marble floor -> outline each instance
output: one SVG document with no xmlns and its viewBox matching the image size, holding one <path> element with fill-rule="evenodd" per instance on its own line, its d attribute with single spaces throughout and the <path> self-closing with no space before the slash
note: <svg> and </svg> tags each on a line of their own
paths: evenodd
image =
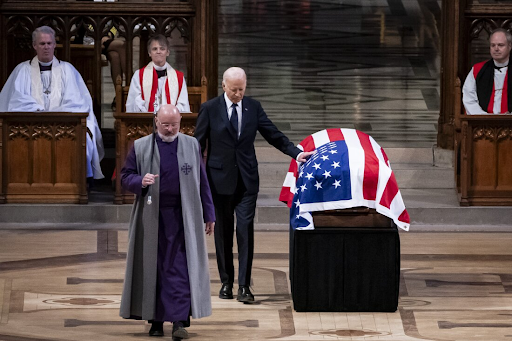
<svg viewBox="0 0 512 341">
<path fill-rule="evenodd" d="M 401 245 L 401 272 L 399 308 L 395 313 L 339 313 L 297 312 L 293 309 L 288 278 L 288 232 L 257 231 L 256 235 L 253 283 L 252 287 L 257 301 L 253 306 L 217 298 L 219 283 L 215 262 L 213 238 L 208 238 L 213 314 L 208 318 L 193 320 L 189 332 L 193 340 L 380 340 L 490 341 L 510 340 L 512 336 L 512 232 L 483 233 L 475 232 L 414 232 L 400 233 Z M 124 320 L 117 316 L 124 270 L 127 234 L 125 230 L 109 230 L 99 229 L 78 231 L 64 230 L 0 230 L 0 340 L 42 341 L 53 340 L 147 340 L 148 325 L 140 321 Z M 170 335 L 170 325 L 165 325 L 165 331 Z"/>
</svg>

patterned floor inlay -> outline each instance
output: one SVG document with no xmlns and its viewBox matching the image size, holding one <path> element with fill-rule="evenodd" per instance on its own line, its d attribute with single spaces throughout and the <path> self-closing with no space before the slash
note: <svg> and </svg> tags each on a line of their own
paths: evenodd
<svg viewBox="0 0 512 341">
<path fill-rule="evenodd" d="M 209 263 L 211 279 L 212 316 L 199 320 L 193 320 L 189 332 L 193 340 L 320 340 L 455 341 L 510 340 L 512 325 L 512 249 L 510 245 L 512 233 L 480 233 L 476 232 L 452 233 L 401 233 L 401 263 L 400 296 L 398 310 L 392 313 L 373 312 L 298 312 L 294 310 L 290 291 L 288 255 L 288 232 L 260 232 L 256 234 L 252 289 L 256 297 L 256 304 L 245 305 L 233 300 L 218 299 L 219 283 L 214 253 L 213 238 L 208 238 Z M 118 250 L 124 250 L 128 231 L 108 231 L 109 241 L 104 240 L 105 231 L 61 231 L 57 234 L 53 231 L 1 230 L 0 238 L 0 340 L 147 340 L 148 325 L 145 321 L 124 320 L 118 316 L 120 296 L 122 290 L 125 259 L 124 252 L 104 254 L 105 248 L 115 248 L 109 243 L 116 242 Z M 82 251 L 97 250 L 84 257 L 76 252 L 76 243 L 82 243 Z M 53 262 L 43 254 L 58 255 L 59 261 Z M 164 324 L 165 333 L 170 336 L 171 326 Z M 16 266 L 6 266 L 12 259 L 16 259 Z"/>
</svg>

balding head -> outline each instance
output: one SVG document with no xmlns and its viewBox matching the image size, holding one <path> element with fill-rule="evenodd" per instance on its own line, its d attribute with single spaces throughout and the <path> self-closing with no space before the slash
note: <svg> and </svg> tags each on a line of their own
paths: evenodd
<svg viewBox="0 0 512 341">
<path fill-rule="evenodd" d="M 172 142 L 178 134 L 180 127 L 181 115 L 177 107 L 173 105 L 169 104 L 165 104 L 160 107 L 155 118 L 158 133 L 161 138 L 166 142 Z"/>
<path fill-rule="evenodd" d="M 234 103 L 237 103 L 241 101 L 244 95 L 246 87 L 246 76 L 245 72 L 242 68 L 236 67 L 231 67 L 226 70 L 223 75 L 222 87 L 230 101 Z"/>
<path fill-rule="evenodd" d="M 224 72 L 223 77 L 223 81 L 224 83 L 227 79 L 232 80 L 240 79 L 241 80 L 246 80 L 246 76 L 245 72 L 242 68 L 238 67 L 230 67 Z"/>
</svg>

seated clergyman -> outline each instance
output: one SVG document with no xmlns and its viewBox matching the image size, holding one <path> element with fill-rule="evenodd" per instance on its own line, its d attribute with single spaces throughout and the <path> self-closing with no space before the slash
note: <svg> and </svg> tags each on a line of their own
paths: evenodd
<svg viewBox="0 0 512 341">
<path fill-rule="evenodd" d="M 463 88 L 463 102 L 467 115 L 490 114 L 509 114 L 512 110 L 512 83 L 511 78 L 508 74 L 508 69 L 510 52 L 512 48 L 512 35 L 504 29 L 500 28 L 493 31 L 490 37 L 490 49 L 491 59 L 475 64 L 469 73 L 465 81 Z"/>
<path fill-rule="evenodd" d="M 47 26 L 41 26 L 34 31 L 32 35 L 33 46 L 37 54 L 33 59 L 18 64 L 9 77 L 0 94 L 0 112 L 21 112 L 38 111 L 61 112 L 88 112 L 87 122 L 88 134 L 86 134 L 87 144 L 87 177 L 97 179 L 104 178 L 100 166 L 100 162 L 104 154 L 102 136 L 92 106 L 92 99 L 86 86 L 79 72 L 69 63 L 57 59 L 53 54 L 56 46 L 55 31 Z"/>
</svg>

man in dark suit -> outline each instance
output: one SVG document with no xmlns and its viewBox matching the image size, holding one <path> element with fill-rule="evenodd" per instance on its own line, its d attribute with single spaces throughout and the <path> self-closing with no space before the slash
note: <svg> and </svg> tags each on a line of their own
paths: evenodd
<svg viewBox="0 0 512 341">
<path fill-rule="evenodd" d="M 207 170 L 217 219 L 215 233 L 215 241 L 217 261 L 222 286 L 218 297 L 225 299 L 233 299 L 232 291 L 234 279 L 233 252 L 234 214 L 236 213 L 236 233 L 238 248 L 239 273 L 238 280 L 239 286 L 237 300 L 246 303 L 254 302 L 254 297 L 249 288 L 254 248 L 254 219 L 259 183 L 259 178 L 254 143 L 257 130 L 271 145 L 300 162 L 305 162 L 312 152 L 301 152 L 269 119 L 258 101 L 244 96 L 246 85 L 246 76 L 243 69 L 236 67 L 225 70 L 222 83 L 224 94 L 201 105 L 196 125 L 195 136 L 200 143 L 202 150 L 207 152 Z"/>
</svg>

